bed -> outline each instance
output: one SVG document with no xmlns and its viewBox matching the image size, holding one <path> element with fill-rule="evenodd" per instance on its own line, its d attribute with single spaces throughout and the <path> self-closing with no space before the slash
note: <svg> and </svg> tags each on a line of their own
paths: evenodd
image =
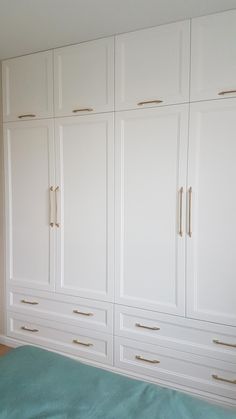
<svg viewBox="0 0 236 419">
<path fill-rule="evenodd" d="M 176 419 L 236 419 L 236 411 L 215 406 L 208 403 L 175 391 L 144 382 L 132 379 L 87 365 L 66 357 L 32 346 L 23 346 L 13 350 L 6 355 L 0 358 L 0 419 L 37 419 L 41 418 L 58 419 Z"/>
</svg>

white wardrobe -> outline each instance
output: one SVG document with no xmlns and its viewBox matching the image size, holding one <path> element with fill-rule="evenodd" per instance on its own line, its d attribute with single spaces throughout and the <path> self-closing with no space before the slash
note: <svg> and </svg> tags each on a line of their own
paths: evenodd
<svg viewBox="0 0 236 419">
<path fill-rule="evenodd" d="M 18 345 L 26 342 L 69 354 L 87 362 L 202 396 L 221 403 L 236 406 L 236 128 L 236 10 L 61 48 L 3 61 L 3 94 L 6 190 L 6 303 L 7 311 L 6 342 Z"/>
</svg>

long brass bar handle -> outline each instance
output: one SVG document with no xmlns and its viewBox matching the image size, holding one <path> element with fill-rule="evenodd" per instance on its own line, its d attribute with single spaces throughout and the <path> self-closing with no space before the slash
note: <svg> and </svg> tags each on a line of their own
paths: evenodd
<svg viewBox="0 0 236 419">
<path fill-rule="evenodd" d="M 134 357 L 138 360 L 149 363 L 154 364 L 159 364 L 160 362 L 160 361 L 153 359 L 155 360 L 151 360 L 143 357 L 139 355 L 137 355 Z"/>
<path fill-rule="evenodd" d="M 40 331 L 37 329 L 32 329 L 25 326 L 22 326 L 21 329 L 25 331 L 34 332 L 35 333 Z"/>
<path fill-rule="evenodd" d="M 141 106 L 147 104 L 159 104 L 163 102 L 162 100 L 149 100 L 147 101 L 142 101 L 137 103 L 138 106 Z"/>
<path fill-rule="evenodd" d="M 155 327 L 154 325 L 154 327 L 143 325 L 139 323 L 136 323 L 135 326 L 140 328 L 149 329 L 147 330 L 152 330 L 157 331 L 155 330 L 160 330 L 160 329 L 159 327 Z"/>
<path fill-rule="evenodd" d="M 183 234 L 183 226 L 182 222 L 183 210 L 183 187 L 181 187 L 179 191 L 179 234 L 182 238 Z"/>
<path fill-rule="evenodd" d="M 58 185 L 55 189 L 55 223 L 56 227 L 60 228 L 58 227 L 60 227 L 60 223 L 58 221 L 58 197 L 59 187 Z"/>
<path fill-rule="evenodd" d="M 37 116 L 34 114 L 21 114 L 23 115 L 19 115 L 18 118 L 18 119 L 29 118 L 33 118 Z"/>
<path fill-rule="evenodd" d="M 49 217 L 49 221 L 50 227 L 53 227 L 54 226 L 53 213 L 53 207 L 52 203 L 53 197 L 53 187 L 52 185 L 49 189 L 49 213 L 50 213 Z"/>
<path fill-rule="evenodd" d="M 22 298 L 21 303 L 25 304 L 34 305 L 38 305 L 39 303 L 35 301 L 30 301 L 23 299 Z"/>
<path fill-rule="evenodd" d="M 83 312 L 75 309 L 74 311 L 73 309 L 73 313 L 85 316 L 93 316 L 93 313 L 91 312 Z"/>
<path fill-rule="evenodd" d="M 188 233 L 189 237 L 192 237 L 192 187 L 190 187 L 188 191 Z"/>
<path fill-rule="evenodd" d="M 89 347 L 94 345 L 92 343 L 88 343 L 82 342 L 77 339 L 75 339 L 74 338 L 73 343 L 84 346 Z"/>
<path fill-rule="evenodd" d="M 218 375 L 214 374 L 212 376 L 213 379 L 224 382 L 232 384 L 235 384 L 236 386 L 236 378 L 235 380 L 231 380 L 220 377 Z"/>
<path fill-rule="evenodd" d="M 95 109 L 91 108 L 78 108 L 80 109 L 75 109 L 71 112 L 75 113 L 87 111 L 87 112 L 91 112 Z"/>
<path fill-rule="evenodd" d="M 227 91 L 222 91 L 217 94 L 219 95 L 224 95 L 236 93 L 236 90 L 229 90 Z"/>
<path fill-rule="evenodd" d="M 219 340 L 215 339 L 213 339 L 213 343 L 225 346 L 230 347 L 236 348 L 236 344 L 234 344 L 223 342 Z"/>
</svg>

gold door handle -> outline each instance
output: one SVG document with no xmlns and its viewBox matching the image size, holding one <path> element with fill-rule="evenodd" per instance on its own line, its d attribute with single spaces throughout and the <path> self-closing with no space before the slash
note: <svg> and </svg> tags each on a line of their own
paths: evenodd
<svg viewBox="0 0 236 419">
<path fill-rule="evenodd" d="M 134 357 L 138 360 L 149 363 L 154 364 L 159 364 L 160 362 L 160 361 L 153 359 L 155 360 L 151 360 L 143 357 L 139 355 L 137 355 Z"/>
<path fill-rule="evenodd" d="M 189 237 L 192 237 L 192 187 L 190 187 L 188 191 L 188 233 Z"/>
<path fill-rule="evenodd" d="M 37 116 L 34 114 L 22 114 L 24 115 L 19 115 L 18 117 L 19 119 L 28 118 L 33 118 Z"/>
<path fill-rule="evenodd" d="M 93 316 L 93 313 L 89 312 L 83 312 L 75 309 L 74 311 L 73 309 L 73 313 L 85 316 Z"/>
<path fill-rule="evenodd" d="M 22 298 L 21 303 L 25 304 L 34 305 L 38 305 L 39 303 L 35 301 L 30 301 L 23 299 Z"/>
<path fill-rule="evenodd" d="M 155 330 L 160 330 L 160 329 L 159 327 L 155 327 L 154 325 L 154 327 L 148 326 L 143 325 L 139 323 L 136 323 L 135 326 L 140 328 L 149 329 L 147 330 L 152 330 L 157 331 Z"/>
<path fill-rule="evenodd" d="M 183 207 L 183 187 L 181 187 L 179 191 L 179 234 L 182 238 L 183 234 L 183 227 L 182 223 Z"/>
<path fill-rule="evenodd" d="M 147 104 L 159 104 L 163 102 L 162 100 L 148 100 L 146 101 L 142 101 L 137 103 L 138 106 L 141 106 Z"/>
<path fill-rule="evenodd" d="M 88 343 L 82 342 L 77 339 L 75 339 L 74 338 L 73 343 L 84 346 L 89 347 L 94 345 L 92 343 Z"/>
<path fill-rule="evenodd" d="M 219 340 L 215 339 L 213 339 L 213 343 L 225 346 L 230 347 L 236 348 L 236 344 L 234 344 L 223 342 Z"/>
<path fill-rule="evenodd" d="M 236 93 L 236 90 L 229 90 L 227 91 L 222 91 L 217 94 L 219 95 L 223 95 Z"/>
<path fill-rule="evenodd" d="M 86 112 L 91 112 L 95 109 L 91 108 L 81 108 L 77 109 L 75 109 L 71 112 L 75 113 L 82 112 L 88 111 Z"/>
<path fill-rule="evenodd" d="M 37 329 L 32 329 L 25 326 L 22 326 L 21 329 L 25 331 L 33 332 L 34 333 L 35 333 L 40 331 Z"/>
<path fill-rule="evenodd" d="M 220 377 L 218 375 L 214 374 L 212 376 L 213 379 L 224 382 L 232 384 L 235 384 L 236 386 L 236 378 L 235 380 L 231 380 Z"/>
<path fill-rule="evenodd" d="M 55 223 L 56 227 L 60 228 L 58 227 L 60 227 L 60 223 L 58 221 L 58 197 L 59 187 L 58 185 L 55 189 Z"/>
<path fill-rule="evenodd" d="M 49 189 L 49 215 L 50 213 L 49 217 L 49 221 L 50 227 L 53 227 L 54 226 L 53 213 L 53 208 L 52 204 L 53 196 L 53 187 L 52 185 Z"/>
</svg>

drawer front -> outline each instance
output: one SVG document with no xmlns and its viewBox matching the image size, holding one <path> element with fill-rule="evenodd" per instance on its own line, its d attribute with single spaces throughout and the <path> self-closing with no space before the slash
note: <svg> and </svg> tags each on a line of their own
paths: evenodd
<svg viewBox="0 0 236 419">
<path fill-rule="evenodd" d="M 15 291 L 10 291 L 8 307 L 11 311 L 22 313 L 27 313 L 31 315 L 36 315 L 41 318 L 49 319 L 80 326 L 90 329 L 107 333 L 112 333 L 113 319 L 113 308 L 112 304 L 82 299 L 76 297 L 58 296 L 56 298 L 51 295 L 43 296 L 40 293 L 19 290 Z"/>
<path fill-rule="evenodd" d="M 128 339 L 119 338 L 115 338 L 115 366 L 120 368 L 129 370 L 137 374 L 148 376 L 155 380 L 164 380 L 170 382 L 175 383 L 211 393 L 234 399 L 236 398 L 236 365 L 212 359 L 186 353 L 168 348 L 146 344 Z"/>
<path fill-rule="evenodd" d="M 120 306 L 116 306 L 115 311 L 115 335 L 121 336 L 155 344 L 189 352 L 222 360 L 227 362 L 236 363 L 236 328 L 182 318 L 175 317 L 149 311 Z"/>
<path fill-rule="evenodd" d="M 98 362 L 111 365 L 112 363 L 112 336 L 73 326 L 66 325 L 55 322 L 39 319 L 35 317 L 30 320 L 28 316 L 16 313 L 12 313 L 8 312 L 8 336 L 22 340 L 31 343 L 41 345 L 48 348 L 68 353 L 72 355 Z"/>
</svg>

